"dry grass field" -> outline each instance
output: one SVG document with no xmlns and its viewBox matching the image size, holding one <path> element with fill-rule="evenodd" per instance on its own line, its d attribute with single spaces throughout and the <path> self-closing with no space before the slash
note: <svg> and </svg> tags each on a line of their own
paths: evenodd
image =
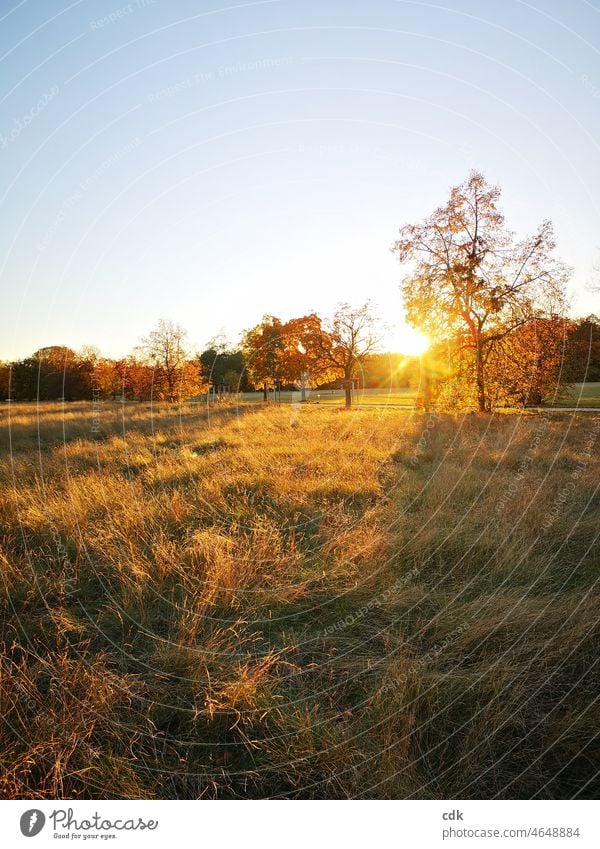
<svg viewBox="0 0 600 849">
<path fill-rule="evenodd" d="M 598 668 L 600 632 L 598 455 L 600 416 L 563 414 L 439 417 L 395 409 L 340 409 L 315 405 L 221 409 L 209 415 L 201 404 L 177 408 L 106 404 L 4 405 L 0 413 L 0 565 L 3 583 L 0 684 L 0 796 L 74 798 L 530 798 L 594 797 L 600 790 Z"/>
</svg>

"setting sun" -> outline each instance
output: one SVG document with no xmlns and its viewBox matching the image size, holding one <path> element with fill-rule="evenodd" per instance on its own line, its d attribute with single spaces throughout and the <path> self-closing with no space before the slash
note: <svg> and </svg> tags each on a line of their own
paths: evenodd
<svg viewBox="0 0 600 849">
<path fill-rule="evenodd" d="M 393 328 L 385 340 L 385 344 L 390 352 L 403 354 L 407 356 L 419 356 L 426 352 L 430 345 L 430 341 L 428 337 L 420 331 L 414 328 L 407 326 Z"/>
</svg>

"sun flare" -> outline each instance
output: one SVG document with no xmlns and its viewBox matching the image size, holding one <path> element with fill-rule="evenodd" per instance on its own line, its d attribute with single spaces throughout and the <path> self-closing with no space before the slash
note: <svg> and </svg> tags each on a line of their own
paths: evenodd
<svg viewBox="0 0 600 849">
<path fill-rule="evenodd" d="M 412 327 L 405 326 L 394 328 L 386 339 L 386 346 L 390 352 L 403 354 L 407 356 L 419 356 L 426 352 L 430 345 L 430 341 L 427 335 Z"/>
</svg>

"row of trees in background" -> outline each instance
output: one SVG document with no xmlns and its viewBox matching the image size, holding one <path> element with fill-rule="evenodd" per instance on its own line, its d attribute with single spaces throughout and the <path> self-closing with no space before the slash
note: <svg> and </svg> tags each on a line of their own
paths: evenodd
<svg viewBox="0 0 600 849">
<path fill-rule="evenodd" d="M 368 304 L 356 307 L 341 303 L 332 317 L 325 319 L 314 313 L 284 321 L 269 314 L 242 335 L 241 345 L 233 348 L 216 340 L 199 355 L 191 353 L 185 330 L 172 322 L 160 321 L 126 359 L 105 359 L 92 347 L 77 353 L 60 345 L 41 349 L 25 360 L 0 365 L 0 398 L 19 400 L 85 399 L 91 397 L 175 401 L 213 392 L 261 391 L 266 401 L 274 388 L 296 388 L 304 401 L 308 389 L 336 385 L 345 389 L 346 406 L 351 405 L 353 386 L 392 388 L 419 382 L 423 404 L 488 411 L 498 406 L 536 404 L 552 399 L 569 382 L 600 379 L 600 326 L 594 315 L 577 322 L 566 317 L 565 289 L 571 271 L 554 256 L 555 245 L 551 223 L 545 220 L 532 236 L 520 241 L 508 230 L 498 206 L 501 190 L 488 184 L 482 174 L 473 171 L 464 183 L 452 189 L 448 201 L 420 223 L 404 225 L 392 248 L 407 272 L 401 287 L 408 321 L 429 336 L 432 348 L 418 360 L 381 353 L 378 327 Z"/>
<path fill-rule="evenodd" d="M 375 323 L 367 305 L 355 309 L 342 304 L 329 322 L 314 314 L 284 322 L 273 316 L 265 316 L 261 323 L 244 332 L 241 347 L 230 349 L 223 343 L 215 342 L 199 355 L 191 355 L 185 330 L 172 322 L 161 320 L 148 336 L 143 338 L 129 357 L 115 360 L 102 357 L 97 349 L 87 347 L 78 353 L 64 346 L 53 346 L 41 349 L 28 358 L 17 362 L 0 364 L 0 398 L 16 400 L 74 400 L 96 398 L 118 398 L 175 402 L 206 394 L 209 390 L 236 393 L 259 388 L 267 400 L 269 391 L 275 388 L 297 388 L 303 396 L 308 388 L 339 383 L 345 387 L 347 403 L 351 402 L 351 388 L 359 373 L 372 384 L 383 382 L 386 357 L 375 353 L 376 342 Z M 388 374 L 397 370 L 388 366 Z"/>
<path fill-rule="evenodd" d="M 477 405 L 478 384 L 471 340 L 459 331 L 435 342 L 424 357 L 418 358 L 376 351 L 377 329 L 366 305 L 355 310 L 343 305 L 329 322 L 314 314 L 284 322 L 273 316 L 265 316 L 261 322 L 244 333 L 241 347 L 232 348 L 222 341 L 212 341 L 200 355 L 191 355 L 184 329 L 162 320 L 129 356 L 118 360 L 102 357 L 97 349 L 89 347 L 77 352 L 61 345 L 40 349 L 30 357 L 11 363 L 0 363 L 0 400 L 85 400 L 90 398 L 174 401 L 205 395 L 209 391 L 231 393 L 259 390 L 266 400 L 273 388 L 296 389 L 302 401 L 314 387 L 344 387 L 348 405 L 351 400 L 353 382 L 364 388 L 396 389 L 410 386 L 419 388 L 422 403 L 451 408 Z M 600 321 L 593 316 L 577 321 L 556 315 L 547 317 L 535 316 L 487 347 L 484 365 L 485 408 L 504 405 L 538 404 L 550 400 L 566 384 L 577 381 L 600 381 Z"/>
<path fill-rule="evenodd" d="M 16 362 L 0 364 L 0 398 L 16 400 L 51 400 L 62 399 L 70 401 L 94 398 L 118 398 L 144 400 L 151 399 L 173 401 L 199 394 L 205 389 L 206 383 L 198 364 L 188 351 L 186 333 L 182 328 L 168 321 L 160 321 L 156 327 L 129 356 L 121 359 L 109 359 L 101 356 L 97 348 L 88 347 L 76 352 L 65 346 L 50 346 L 36 351 L 32 356 Z"/>
</svg>

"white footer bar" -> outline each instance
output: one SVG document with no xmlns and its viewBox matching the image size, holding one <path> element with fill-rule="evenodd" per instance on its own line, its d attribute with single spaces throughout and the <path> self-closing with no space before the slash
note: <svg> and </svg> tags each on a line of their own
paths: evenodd
<svg viewBox="0 0 600 849">
<path fill-rule="evenodd" d="M 280 847 L 287 849 L 356 849 L 390 847 L 450 847 L 454 846 L 503 847 L 507 849 L 543 847 L 581 849 L 598 849 L 600 845 L 600 804 L 590 801 L 170 801 L 36 801 L 0 801 L 0 844 L 5 847 L 62 845 L 66 844 L 163 847 L 195 847 L 257 849 Z"/>
</svg>

